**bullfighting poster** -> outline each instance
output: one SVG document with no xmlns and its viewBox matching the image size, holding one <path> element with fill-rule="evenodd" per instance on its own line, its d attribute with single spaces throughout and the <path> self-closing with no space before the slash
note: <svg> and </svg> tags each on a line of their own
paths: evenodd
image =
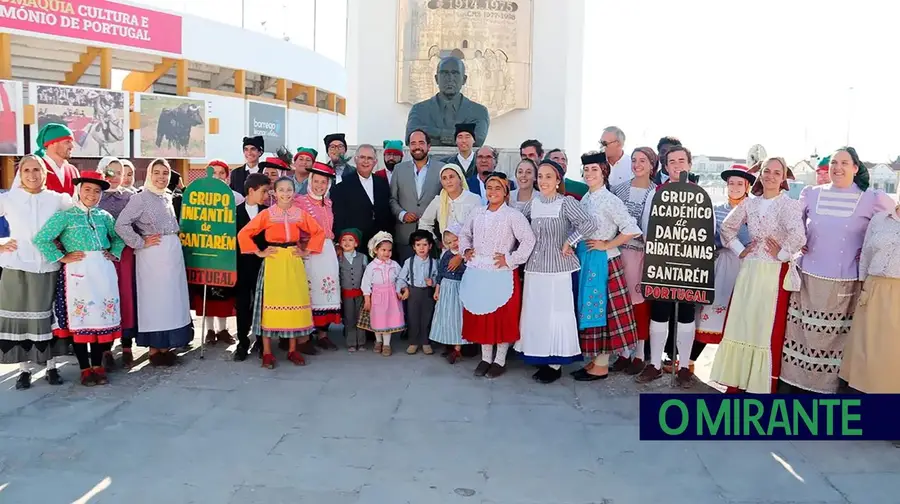
<svg viewBox="0 0 900 504">
<path fill-rule="evenodd" d="M 21 82 L 0 80 L 0 155 L 24 155 L 23 101 L 23 87 Z"/>
<path fill-rule="evenodd" d="M 181 208 L 180 235 L 189 284 L 223 287 L 235 286 L 237 250 L 235 211 L 236 207 L 233 193 L 227 184 L 213 177 L 212 168 L 208 166 L 206 177 L 191 182 L 184 191 Z"/>
<path fill-rule="evenodd" d="M 85 158 L 110 156 L 123 157 L 130 157 L 129 144 L 128 101 L 124 92 L 93 88 L 29 83 L 29 102 L 34 106 L 36 124 L 32 126 L 32 139 L 40 128 L 49 123 L 64 123 L 73 131 L 75 140 L 72 157 Z"/>
<path fill-rule="evenodd" d="M 207 104 L 205 100 L 182 97 L 151 94 L 136 94 L 135 106 L 140 115 L 139 141 L 135 152 L 136 157 L 147 158 L 159 157 L 181 159 L 206 158 L 207 132 Z"/>
</svg>

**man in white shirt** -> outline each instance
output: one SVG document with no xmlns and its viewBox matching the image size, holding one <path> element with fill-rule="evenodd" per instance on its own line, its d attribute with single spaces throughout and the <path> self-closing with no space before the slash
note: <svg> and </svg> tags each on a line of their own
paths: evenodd
<svg viewBox="0 0 900 504">
<path fill-rule="evenodd" d="M 460 166 L 465 174 L 467 179 L 476 173 L 475 161 L 475 153 L 473 150 L 476 140 L 475 136 L 476 124 L 472 123 L 461 123 L 455 125 L 455 139 L 458 152 L 441 160 L 441 164 L 454 164 Z"/>
<path fill-rule="evenodd" d="M 259 162 L 261 156 L 264 151 L 264 140 L 262 136 L 256 136 L 252 137 L 243 137 L 243 153 L 245 160 L 245 165 L 233 170 L 230 175 L 230 186 L 232 190 L 246 197 L 245 190 L 245 182 L 248 175 L 255 173 L 261 173 Z"/>
<path fill-rule="evenodd" d="M 621 129 L 615 126 L 610 126 L 604 129 L 600 142 L 604 149 L 611 168 L 609 183 L 611 187 L 630 180 L 634 177 L 633 176 L 631 164 L 631 158 L 625 154 L 625 134 Z"/>
<path fill-rule="evenodd" d="M 334 216 L 334 231 L 336 235 L 343 229 L 356 228 L 362 232 L 362 238 L 358 246 L 358 252 L 367 253 L 366 248 L 369 239 L 379 231 L 392 232 L 394 228 L 394 222 L 391 210 L 391 189 L 385 178 L 372 174 L 377 161 L 375 148 L 368 144 L 362 144 L 357 148 L 355 159 L 356 166 L 355 170 L 346 174 L 342 181 L 332 188 L 330 194 Z"/>
</svg>

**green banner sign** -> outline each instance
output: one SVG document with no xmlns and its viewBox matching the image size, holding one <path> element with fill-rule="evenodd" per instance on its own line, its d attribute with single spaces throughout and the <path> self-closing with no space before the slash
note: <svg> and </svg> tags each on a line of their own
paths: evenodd
<svg viewBox="0 0 900 504">
<path fill-rule="evenodd" d="M 237 248 L 234 193 L 225 182 L 212 177 L 213 168 L 207 167 L 207 176 L 190 183 L 184 192 L 181 210 L 181 227 L 180 238 L 182 245 L 187 273 L 188 283 L 201 285 L 231 287 L 236 283 L 236 268 Z"/>
</svg>

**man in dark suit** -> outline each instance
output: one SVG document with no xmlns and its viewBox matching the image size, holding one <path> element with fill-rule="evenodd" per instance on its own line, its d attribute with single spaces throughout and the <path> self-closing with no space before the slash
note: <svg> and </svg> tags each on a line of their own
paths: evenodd
<svg viewBox="0 0 900 504">
<path fill-rule="evenodd" d="M 239 249 L 236 266 L 237 274 L 237 282 L 235 286 L 236 302 L 237 334 L 239 342 L 233 356 L 234 361 L 245 361 L 250 350 L 249 334 L 252 320 L 252 303 L 262 259 L 254 254 L 243 254 Z M 255 173 L 248 176 L 244 186 L 246 197 L 245 201 L 236 207 L 236 227 L 238 232 L 244 227 L 260 212 L 267 208 L 262 202 L 268 197 L 269 181 L 267 176 L 261 173 Z M 255 239 L 261 251 L 266 247 L 264 237 L 260 234 Z M 260 358 L 262 354 L 262 344 L 258 340 L 254 345 L 254 349 Z"/>
<path fill-rule="evenodd" d="M 255 173 L 261 173 L 262 169 L 259 166 L 260 158 L 264 150 L 264 140 L 262 136 L 255 136 L 253 137 L 244 137 L 243 142 L 243 152 L 245 160 L 245 165 L 235 169 L 231 172 L 229 185 L 231 189 L 245 196 L 245 183 L 248 175 Z"/>
<path fill-rule="evenodd" d="M 455 125 L 462 123 L 472 123 L 476 124 L 475 145 L 480 146 L 486 139 L 490 123 L 490 115 L 486 107 L 469 99 L 462 94 L 462 87 L 467 83 L 467 78 L 464 61 L 454 56 L 449 56 L 442 59 L 438 65 L 435 79 L 439 92 L 429 99 L 415 104 L 411 107 L 408 117 L 406 131 L 407 143 L 414 130 L 421 130 L 427 133 L 433 138 L 436 145 L 451 146 L 455 144 Z"/>
<path fill-rule="evenodd" d="M 372 174 L 377 161 L 375 148 L 368 144 L 362 144 L 356 149 L 356 170 L 347 174 L 342 181 L 333 187 L 330 194 L 334 216 L 333 227 L 336 237 L 342 229 L 357 228 L 362 232 L 362 239 L 358 246 L 358 252 L 368 254 L 367 241 L 379 231 L 394 233 L 394 222 L 390 207 L 391 191 L 386 179 Z"/>
</svg>

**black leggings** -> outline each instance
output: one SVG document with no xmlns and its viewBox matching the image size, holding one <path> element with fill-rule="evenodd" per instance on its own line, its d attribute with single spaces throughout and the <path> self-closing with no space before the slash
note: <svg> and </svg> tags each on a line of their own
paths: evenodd
<svg viewBox="0 0 900 504">
<path fill-rule="evenodd" d="M 102 364 L 102 359 L 104 352 L 111 350 L 112 343 L 73 343 L 73 349 L 81 370 L 89 369 L 92 367 L 100 367 Z M 90 344 L 90 349 L 87 348 Z"/>
</svg>

